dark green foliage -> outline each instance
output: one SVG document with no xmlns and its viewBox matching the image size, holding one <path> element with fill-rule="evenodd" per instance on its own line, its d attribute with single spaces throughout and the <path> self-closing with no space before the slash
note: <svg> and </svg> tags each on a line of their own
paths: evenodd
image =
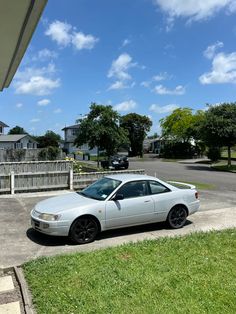
<svg viewBox="0 0 236 314">
<path fill-rule="evenodd" d="M 137 156 L 137 155 L 141 157 L 143 156 L 143 142 L 145 138 L 147 133 L 150 129 L 152 125 L 152 121 L 146 116 L 140 115 L 135 113 L 131 113 L 121 117 L 121 126 L 125 129 L 127 130 L 130 143 L 131 147 L 131 150 L 130 155 L 133 156 Z"/>
<path fill-rule="evenodd" d="M 196 154 L 197 154 L 196 148 L 189 143 L 187 142 L 176 142 L 172 141 L 174 142 L 169 142 L 165 143 L 165 144 L 161 150 L 160 157 L 167 158 L 191 158 Z"/>
<path fill-rule="evenodd" d="M 214 162 L 218 161 L 221 157 L 221 152 L 219 147 L 215 147 L 211 146 L 210 148 L 209 146 L 207 153 L 207 157 L 213 162 Z"/>
<path fill-rule="evenodd" d="M 17 126 L 13 127 L 13 128 L 9 130 L 8 134 L 10 135 L 17 134 L 29 134 L 24 130 L 25 129 L 19 126 Z"/>
<path fill-rule="evenodd" d="M 41 149 L 38 156 L 40 160 L 56 160 L 60 152 L 60 149 L 57 147 L 50 146 L 42 149 Z"/>
<path fill-rule="evenodd" d="M 228 166 L 232 165 L 231 164 L 231 147 L 236 144 L 236 103 L 226 103 L 216 106 L 209 106 L 209 109 L 205 113 L 205 117 L 200 123 L 198 127 L 200 136 L 203 141 L 209 146 L 213 146 L 218 147 L 227 146 L 228 150 Z"/>
<path fill-rule="evenodd" d="M 59 147 L 59 144 L 61 140 L 61 136 L 52 131 L 48 130 L 43 136 L 34 137 L 35 139 L 38 143 L 38 147 L 41 148 L 45 148 L 50 146 L 51 147 Z"/>
<path fill-rule="evenodd" d="M 90 111 L 86 118 L 79 120 L 80 126 L 77 137 L 75 141 L 75 145 L 80 146 L 88 142 L 90 149 L 97 147 L 101 150 L 106 151 L 107 156 L 113 155 L 118 149 L 121 145 L 128 142 L 127 136 L 127 132 L 123 128 L 119 126 L 120 116 L 117 111 L 113 110 L 112 106 L 97 105 L 96 103 L 92 103 L 90 107 Z"/>
</svg>

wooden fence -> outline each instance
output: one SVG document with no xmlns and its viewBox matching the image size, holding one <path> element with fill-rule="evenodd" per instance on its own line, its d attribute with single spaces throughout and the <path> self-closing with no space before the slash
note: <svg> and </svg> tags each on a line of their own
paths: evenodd
<svg viewBox="0 0 236 314">
<path fill-rule="evenodd" d="M 73 173 L 73 161 L 38 161 L 36 162 L 16 162 L 0 163 L 0 193 L 9 193 L 13 194 L 16 192 L 24 192 L 59 189 L 79 189 L 83 188 L 89 184 L 106 175 L 120 173 L 130 173 L 143 174 L 145 170 L 135 170 L 113 171 L 100 172 L 80 173 L 82 174 Z"/>
</svg>

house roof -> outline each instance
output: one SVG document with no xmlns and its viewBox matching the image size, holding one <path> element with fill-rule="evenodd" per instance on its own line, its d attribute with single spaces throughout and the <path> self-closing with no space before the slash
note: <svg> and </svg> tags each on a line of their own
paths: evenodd
<svg viewBox="0 0 236 314">
<path fill-rule="evenodd" d="M 4 123 L 5 122 L 0 121 L 0 126 L 5 127 L 10 127 Z"/>
<path fill-rule="evenodd" d="M 37 1 L 33 0 L 0 0 L 0 41 L 1 45 L 0 56 L 0 91 L 9 86 L 10 83 L 21 61 L 30 41 L 38 22 L 48 0 L 41 0 Z"/>
<path fill-rule="evenodd" d="M 79 129 L 80 125 L 78 124 L 74 125 L 73 125 L 65 127 L 62 129 L 63 131 L 69 129 Z"/>
<path fill-rule="evenodd" d="M 36 143 L 37 143 L 34 139 L 27 134 L 15 134 L 13 135 L 0 135 L 0 142 L 17 142 L 23 138 L 25 137 L 29 137 L 31 141 L 35 142 Z"/>
</svg>

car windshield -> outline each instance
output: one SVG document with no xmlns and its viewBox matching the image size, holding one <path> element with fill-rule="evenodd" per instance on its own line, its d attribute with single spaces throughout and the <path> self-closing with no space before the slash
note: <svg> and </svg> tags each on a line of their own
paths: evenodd
<svg viewBox="0 0 236 314">
<path fill-rule="evenodd" d="M 121 181 L 105 177 L 97 181 L 81 191 L 79 194 L 84 196 L 90 198 L 98 200 L 105 200 L 121 183 Z"/>
</svg>

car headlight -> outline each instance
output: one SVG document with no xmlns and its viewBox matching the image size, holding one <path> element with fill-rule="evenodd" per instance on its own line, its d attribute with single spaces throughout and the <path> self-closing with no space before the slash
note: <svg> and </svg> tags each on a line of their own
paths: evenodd
<svg viewBox="0 0 236 314">
<path fill-rule="evenodd" d="M 50 221 L 55 221 L 60 220 L 58 219 L 62 216 L 60 215 L 58 215 L 43 213 L 42 213 L 37 217 L 43 220 Z"/>
</svg>

